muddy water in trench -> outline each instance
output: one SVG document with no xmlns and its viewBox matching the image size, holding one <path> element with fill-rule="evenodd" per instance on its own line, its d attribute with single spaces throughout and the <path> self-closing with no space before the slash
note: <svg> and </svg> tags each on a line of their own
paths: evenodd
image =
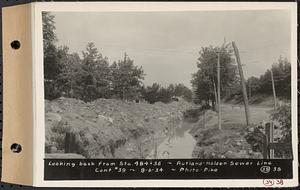
<svg viewBox="0 0 300 190">
<path fill-rule="evenodd" d="M 187 122 L 182 122 L 179 126 L 175 128 L 175 130 L 170 131 L 166 129 L 164 133 L 166 137 L 163 141 L 163 142 L 155 146 L 154 148 L 148 156 L 147 158 L 153 159 L 157 159 L 188 158 L 192 158 L 192 154 L 195 144 L 196 146 L 196 141 L 193 137 L 189 132 L 192 124 Z"/>
</svg>

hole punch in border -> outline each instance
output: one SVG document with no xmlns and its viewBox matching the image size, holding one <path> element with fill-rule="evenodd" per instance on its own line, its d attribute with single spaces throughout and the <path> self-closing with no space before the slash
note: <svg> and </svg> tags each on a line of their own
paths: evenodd
<svg viewBox="0 0 300 190">
<path fill-rule="evenodd" d="M 16 50 L 20 48 L 21 46 L 21 45 L 20 41 L 16 40 L 15 40 L 13 41 L 12 41 L 10 45 L 11 45 L 11 48 Z"/>
<path fill-rule="evenodd" d="M 22 146 L 21 145 L 17 143 L 13 143 L 10 148 L 13 153 L 20 153 L 22 150 Z"/>
</svg>

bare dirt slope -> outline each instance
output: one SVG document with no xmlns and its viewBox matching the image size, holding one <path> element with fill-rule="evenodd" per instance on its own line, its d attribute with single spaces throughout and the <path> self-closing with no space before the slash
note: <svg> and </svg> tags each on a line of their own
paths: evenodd
<svg viewBox="0 0 300 190">
<path fill-rule="evenodd" d="M 191 104 L 182 100 L 166 104 L 158 102 L 154 104 L 126 102 L 120 100 L 106 99 L 101 99 L 88 103 L 79 100 L 68 98 L 60 98 L 52 101 L 45 101 L 46 144 L 45 149 L 47 157 L 59 157 L 64 153 L 70 153 L 70 158 L 76 154 L 89 158 L 145 158 L 153 147 L 153 139 L 159 140 L 164 138 L 164 130 L 171 130 L 183 117 L 183 112 L 191 107 Z"/>
</svg>

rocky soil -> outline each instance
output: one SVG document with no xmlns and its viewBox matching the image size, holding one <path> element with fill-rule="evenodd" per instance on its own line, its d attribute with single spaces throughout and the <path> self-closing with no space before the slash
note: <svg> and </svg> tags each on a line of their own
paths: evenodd
<svg viewBox="0 0 300 190">
<path fill-rule="evenodd" d="M 154 104 L 126 102 L 120 100 L 106 99 L 101 99 L 88 103 L 75 99 L 62 97 L 52 101 L 45 101 L 46 142 L 45 147 L 46 157 L 66 158 L 64 157 L 75 158 L 81 157 L 90 158 L 146 158 L 148 153 L 153 149 L 154 139 L 159 140 L 165 138 L 164 132 L 173 129 L 179 121 L 183 119 L 183 112 L 191 107 L 191 104 L 182 100 L 166 104 L 158 102 Z"/>
</svg>

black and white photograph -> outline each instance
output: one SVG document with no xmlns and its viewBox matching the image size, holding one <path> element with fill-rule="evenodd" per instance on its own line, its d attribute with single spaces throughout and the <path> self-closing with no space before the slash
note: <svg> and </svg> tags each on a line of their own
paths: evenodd
<svg viewBox="0 0 300 190">
<path fill-rule="evenodd" d="M 97 159 L 292 159 L 291 106 L 291 28 L 290 12 L 285 10 L 252 10 L 237 11 L 129 12 L 58 12 L 42 11 L 44 66 L 45 130 L 45 158 L 72 159 L 76 158 Z"/>
</svg>

